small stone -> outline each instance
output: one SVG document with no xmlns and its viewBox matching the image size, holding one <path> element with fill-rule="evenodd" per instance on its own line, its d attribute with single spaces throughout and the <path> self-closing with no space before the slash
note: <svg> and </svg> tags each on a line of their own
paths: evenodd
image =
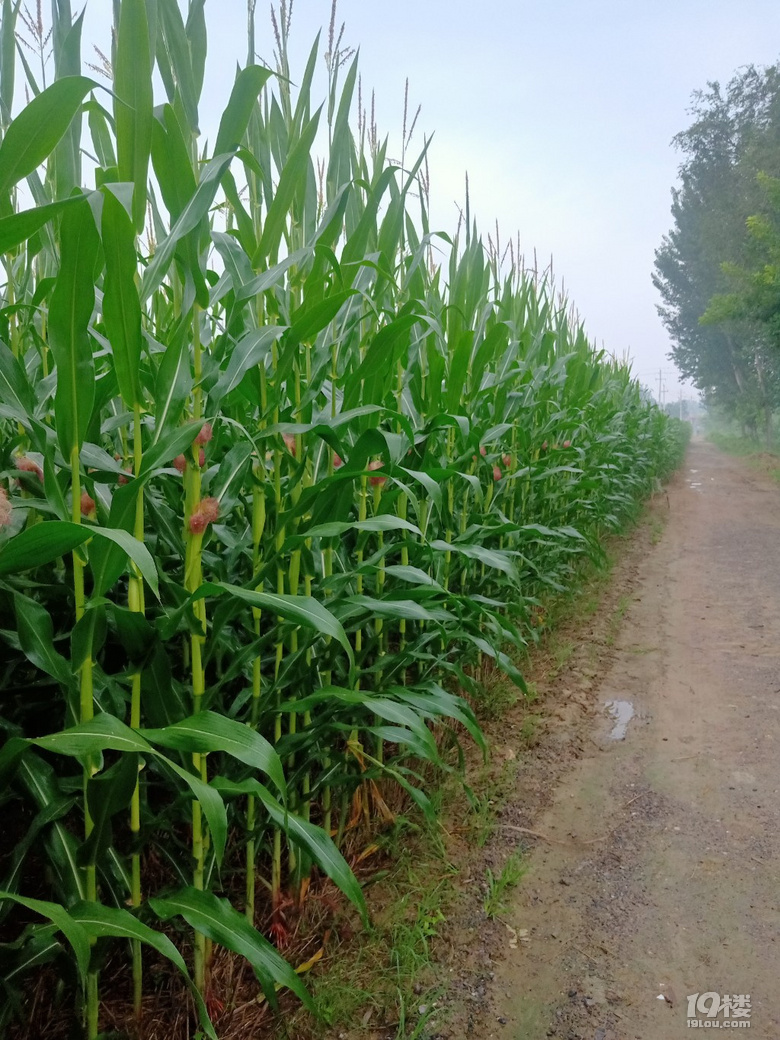
<svg viewBox="0 0 780 1040">
<path fill-rule="evenodd" d="M 419 1006 L 418 1011 L 419 1015 L 425 1015 L 428 1011 L 428 1006 L 424 1004 L 423 1004 Z"/>
<path fill-rule="evenodd" d="M 568 996 L 571 1000 L 572 999 L 576 997 L 578 992 L 576 989 L 572 989 L 568 991 Z"/>
</svg>

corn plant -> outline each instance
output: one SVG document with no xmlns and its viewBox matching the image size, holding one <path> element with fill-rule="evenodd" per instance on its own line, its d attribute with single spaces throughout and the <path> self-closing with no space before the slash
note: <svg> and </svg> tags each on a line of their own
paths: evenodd
<svg viewBox="0 0 780 1040">
<path fill-rule="evenodd" d="M 515 653 L 535 637 L 534 612 L 548 591 L 566 589 L 605 533 L 619 527 L 680 457 L 680 432 L 644 398 L 627 367 L 596 351 L 549 275 L 524 269 L 518 252 L 484 245 L 469 215 L 452 240 L 429 229 L 427 141 L 412 162 L 406 125 L 403 163 L 392 163 L 357 95 L 357 64 L 330 26 L 325 103 L 312 104 L 318 41 L 294 89 L 288 54 L 290 7 L 274 10 L 274 53 L 267 66 L 255 65 L 254 3 L 249 3 L 249 61 L 225 87 L 225 106 L 213 144 L 202 146 L 198 115 L 207 49 L 203 2 L 116 0 L 110 91 L 81 70 L 79 20 L 64 0 L 53 4 L 54 79 L 48 85 L 16 44 L 20 4 L 3 0 L 0 30 L 0 248 L 4 273 L 0 317 L 0 609 L 3 804 L 13 840 L 0 861 L 4 1028 L 27 1016 L 26 982 L 33 968 L 69 963 L 74 1017 L 89 1040 L 101 1030 L 100 967 L 119 939 L 128 941 L 134 1015 L 142 1028 L 145 948 L 177 965 L 204 1033 L 216 1036 L 208 1011 L 221 1005 L 211 974 L 214 943 L 248 960 L 271 1003 L 281 987 L 310 1000 L 299 976 L 280 953 L 288 936 L 284 907 L 304 899 L 311 881 L 328 878 L 366 915 L 362 891 L 343 853 L 350 834 L 388 819 L 393 786 L 433 817 L 423 778 L 429 765 L 452 771 L 463 734 L 485 746 L 469 702 L 488 658 L 523 688 Z M 17 57 L 30 101 L 16 104 Z"/>
</svg>

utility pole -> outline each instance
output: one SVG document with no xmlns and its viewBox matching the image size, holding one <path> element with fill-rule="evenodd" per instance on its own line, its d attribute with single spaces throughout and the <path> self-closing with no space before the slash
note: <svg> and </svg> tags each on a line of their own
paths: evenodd
<svg viewBox="0 0 780 1040">
<path fill-rule="evenodd" d="M 659 407 L 662 407 L 662 369 L 659 369 L 658 380 L 658 401 Z"/>
</svg>

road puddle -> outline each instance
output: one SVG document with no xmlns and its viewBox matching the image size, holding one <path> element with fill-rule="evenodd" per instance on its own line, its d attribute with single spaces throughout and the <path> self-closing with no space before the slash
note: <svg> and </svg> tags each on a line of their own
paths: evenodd
<svg viewBox="0 0 780 1040">
<path fill-rule="evenodd" d="M 625 738 L 629 722 L 635 717 L 636 712 L 632 703 L 626 700 L 609 700 L 605 702 L 605 707 L 614 720 L 613 728 L 609 735 L 611 740 L 621 740 Z"/>
</svg>

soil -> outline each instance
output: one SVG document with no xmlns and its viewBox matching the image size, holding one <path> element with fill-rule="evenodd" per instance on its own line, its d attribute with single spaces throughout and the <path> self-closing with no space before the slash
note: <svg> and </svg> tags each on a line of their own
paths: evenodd
<svg viewBox="0 0 780 1040">
<path fill-rule="evenodd" d="M 689 1035 L 688 994 L 750 995 L 750 1037 L 773 1040 L 780 1038 L 780 663 L 780 490 L 773 479 L 699 441 L 622 556 L 602 607 L 592 621 L 573 621 L 569 659 L 560 667 L 562 635 L 558 634 L 558 664 L 550 655 L 533 666 L 542 698 L 540 739 L 530 752 L 521 739 L 522 718 L 516 713 L 494 728 L 494 762 L 517 762 L 514 785 L 499 810 L 485 850 L 467 850 L 468 833 L 451 823 L 452 848 L 462 852 L 461 902 L 439 951 L 449 983 L 425 1035 L 448 1039 L 675 1040 Z M 496 876 L 516 846 L 528 846 L 528 873 L 505 897 L 506 911 L 493 921 L 484 914 L 487 866 Z M 605 705 L 628 701 L 621 720 Z"/>
</svg>

